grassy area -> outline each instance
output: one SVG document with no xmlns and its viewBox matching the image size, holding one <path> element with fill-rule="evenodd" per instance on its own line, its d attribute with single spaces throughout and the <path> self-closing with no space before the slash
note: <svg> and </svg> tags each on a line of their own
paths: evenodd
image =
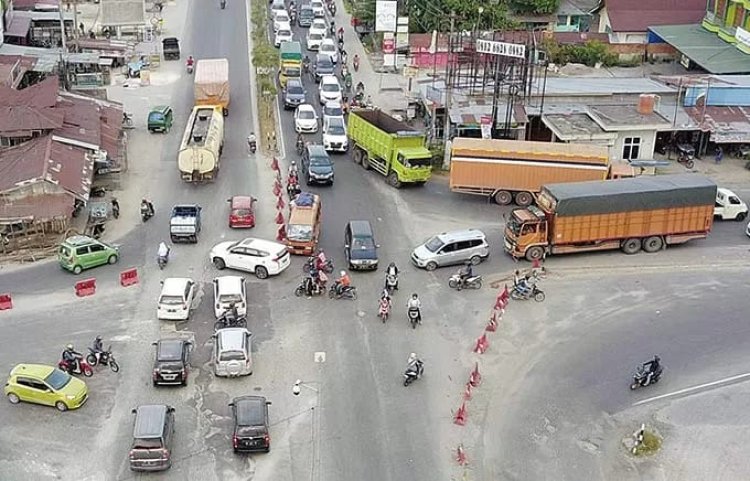
<svg viewBox="0 0 750 481">
<path fill-rule="evenodd" d="M 275 116 L 276 86 L 276 76 L 278 61 L 278 53 L 268 37 L 268 3 L 264 0 L 251 0 L 251 7 L 252 29 L 251 35 L 253 44 L 252 63 L 256 70 L 256 81 L 259 121 L 257 136 L 260 149 L 272 155 L 277 153 L 275 146 L 270 150 L 267 139 L 271 136 L 277 139 L 276 131 L 278 123 Z"/>
<path fill-rule="evenodd" d="M 662 439 L 657 435 L 649 430 L 645 430 L 644 432 L 642 444 L 635 448 L 635 452 L 633 454 L 637 456 L 647 456 L 655 454 L 660 448 L 662 443 Z"/>
</svg>

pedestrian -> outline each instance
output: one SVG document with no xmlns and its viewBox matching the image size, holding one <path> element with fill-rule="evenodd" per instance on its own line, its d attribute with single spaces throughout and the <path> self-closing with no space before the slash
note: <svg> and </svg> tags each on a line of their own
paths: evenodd
<svg viewBox="0 0 750 481">
<path fill-rule="evenodd" d="M 85 27 L 83 22 L 82 21 L 79 25 L 79 29 L 81 33 L 81 35 L 85 35 Z"/>
<path fill-rule="evenodd" d="M 720 164 L 723 158 L 723 149 L 719 146 L 716 147 L 715 158 L 715 162 L 716 164 Z"/>
<path fill-rule="evenodd" d="M 112 212 L 115 219 L 119 218 L 120 208 L 120 207 L 119 203 L 117 199 L 113 197 L 111 200 Z"/>
</svg>

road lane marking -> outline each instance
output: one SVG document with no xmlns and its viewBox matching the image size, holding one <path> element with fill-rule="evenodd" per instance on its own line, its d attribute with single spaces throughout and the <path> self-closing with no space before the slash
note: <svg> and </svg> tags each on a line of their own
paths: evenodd
<svg viewBox="0 0 750 481">
<path fill-rule="evenodd" d="M 744 373 L 715 381 L 690 387 L 669 393 L 649 398 L 633 403 L 632 406 L 636 406 L 646 404 L 654 401 L 677 396 L 715 386 L 729 383 L 746 378 L 750 378 L 750 373 Z"/>
</svg>

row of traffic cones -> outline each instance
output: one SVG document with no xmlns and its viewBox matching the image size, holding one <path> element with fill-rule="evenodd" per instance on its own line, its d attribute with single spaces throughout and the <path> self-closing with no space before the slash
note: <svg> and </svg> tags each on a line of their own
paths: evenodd
<svg viewBox="0 0 750 481">
<path fill-rule="evenodd" d="M 285 203 L 283 199 L 283 189 L 281 181 L 281 174 L 278 160 L 275 156 L 271 163 L 271 168 L 276 174 L 274 182 L 273 191 L 274 194 L 277 198 L 276 206 L 277 212 L 275 219 L 276 224 L 278 225 L 278 229 L 276 239 L 280 242 L 284 242 L 286 238 L 285 220 L 282 212 L 285 206 Z"/>
</svg>

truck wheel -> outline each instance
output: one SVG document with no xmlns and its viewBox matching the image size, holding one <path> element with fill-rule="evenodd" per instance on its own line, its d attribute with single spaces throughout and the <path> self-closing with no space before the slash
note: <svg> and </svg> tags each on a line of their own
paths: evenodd
<svg viewBox="0 0 750 481">
<path fill-rule="evenodd" d="M 387 182 L 392 186 L 397 189 L 401 187 L 401 183 L 398 178 L 398 176 L 395 172 L 391 172 L 387 177 Z"/>
<path fill-rule="evenodd" d="M 539 246 L 533 246 L 526 250 L 525 257 L 526 259 L 531 262 L 542 259 L 544 253 L 544 249 Z"/>
<path fill-rule="evenodd" d="M 747 214 L 743 212 L 744 213 L 739 213 L 735 218 L 734 220 L 737 221 L 741 222 L 742 221 L 745 219 Z"/>
<path fill-rule="evenodd" d="M 518 192 L 515 196 L 515 202 L 518 206 L 522 207 L 526 207 L 532 204 L 534 199 L 530 192 Z"/>
<path fill-rule="evenodd" d="M 640 239 L 636 238 L 629 238 L 623 242 L 621 248 L 624 253 L 630 255 L 635 254 L 641 250 L 642 244 Z"/>
<path fill-rule="evenodd" d="M 494 194 L 493 199 L 497 205 L 509 205 L 512 201 L 512 194 L 507 191 L 499 191 Z"/>
<path fill-rule="evenodd" d="M 649 253 L 653 253 L 658 251 L 662 248 L 664 244 L 663 239 L 659 236 L 652 236 L 645 239 L 642 246 L 644 251 Z"/>
<path fill-rule="evenodd" d="M 355 147 L 352 152 L 352 156 L 354 163 L 359 164 L 361 163 L 361 158 L 362 152 L 359 148 Z"/>
</svg>

